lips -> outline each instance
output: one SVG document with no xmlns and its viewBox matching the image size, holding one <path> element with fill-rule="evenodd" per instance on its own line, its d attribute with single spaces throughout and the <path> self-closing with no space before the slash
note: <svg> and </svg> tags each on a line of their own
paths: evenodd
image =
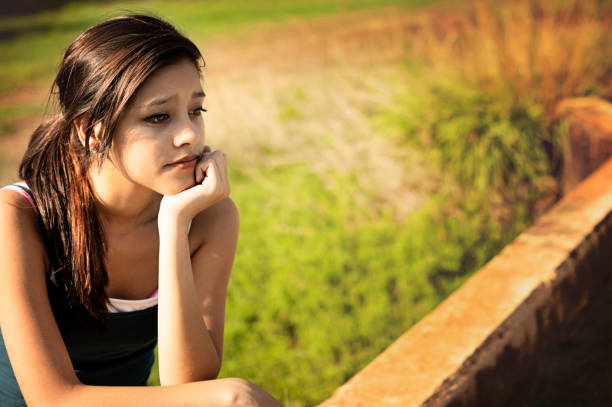
<svg viewBox="0 0 612 407">
<path fill-rule="evenodd" d="M 193 155 L 190 155 L 184 156 L 166 165 L 170 167 L 174 167 L 185 168 L 195 166 L 196 163 L 198 159 L 197 155 L 191 154 Z"/>
</svg>

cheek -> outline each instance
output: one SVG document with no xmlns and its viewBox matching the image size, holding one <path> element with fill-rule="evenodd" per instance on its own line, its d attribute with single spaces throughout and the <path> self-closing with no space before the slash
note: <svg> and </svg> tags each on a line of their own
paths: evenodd
<svg viewBox="0 0 612 407">
<path fill-rule="evenodd" d="M 159 171 L 163 165 L 163 150 L 161 143 L 148 141 L 144 139 L 140 139 L 132 142 L 117 143 L 116 148 L 113 150 L 117 165 L 130 177 L 149 176 Z"/>
</svg>

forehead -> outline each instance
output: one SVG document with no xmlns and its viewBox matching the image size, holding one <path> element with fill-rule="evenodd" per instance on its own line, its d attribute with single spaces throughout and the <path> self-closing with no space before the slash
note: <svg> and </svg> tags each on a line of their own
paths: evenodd
<svg viewBox="0 0 612 407">
<path fill-rule="evenodd" d="M 178 94 L 192 95 L 194 93 L 202 90 L 199 73 L 194 64 L 189 58 L 183 58 L 173 63 L 164 66 L 155 71 L 141 86 L 135 94 L 132 101 L 134 106 L 139 106 L 158 98 Z"/>
</svg>

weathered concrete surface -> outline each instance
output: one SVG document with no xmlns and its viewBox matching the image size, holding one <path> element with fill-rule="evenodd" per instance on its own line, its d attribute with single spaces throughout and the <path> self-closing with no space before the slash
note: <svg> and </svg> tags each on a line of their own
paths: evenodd
<svg viewBox="0 0 612 407">
<path fill-rule="evenodd" d="M 588 302 L 590 293 L 603 281 L 610 270 L 612 247 L 612 161 L 609 161 L 568 195 L 420 322 L 402 336 L 369 365 L 336 391 L 321 407 L 392 406 L 485 406 L 500 405 L 541 348 L 553 339 L 560 325 L 569 323 Z"/>
<path fill-rule="evenodd" d="M 558 337 L 553 344 L 538 354 L 533 368 L 514 388 L 506 403 L 498 407 L 552 406 L 559 407 L 582 406 L 612 406 L 612 369 L 612 346 L 612 272 L 606 283 L 594 293 L 586 308 L 579 313 L 573 323 L 566 327 L 560 327 L 557 333 Z"/>
<path fill-rule="evenodd" d="M 564 192 L 568 192 L 605 162 L 608 158 L 612 157 L 612 104 L 604 100 L 593 97 L 584 97 L 580 98 L 565 98 L 557 106 L 555 114 L 558 119 L 564 121 L 569 127 L 568 139 L 563 151 L 562 188 Z"/>
</svg>

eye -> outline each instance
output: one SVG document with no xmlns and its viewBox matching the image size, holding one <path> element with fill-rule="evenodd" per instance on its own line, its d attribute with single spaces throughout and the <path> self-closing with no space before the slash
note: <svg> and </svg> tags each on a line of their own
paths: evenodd
<svg viewBox="0 0 612 407">
<path fill-rule="evenodd" d="M 169 115 L 165 113 L 159 113 L 146 117 L 144 120 L 147 122 L 154 124 L 158 124 L 163 122 L 169 118 Z"/>
<path fill-rule="evenodd" d="M 190 115 L 195 116 L 201 116 L 201 112 L 206 112 L 208 110 L 201 106 L 199 107 L 197 107 L 197 108 L 190 111 Z"/>
</svg>

